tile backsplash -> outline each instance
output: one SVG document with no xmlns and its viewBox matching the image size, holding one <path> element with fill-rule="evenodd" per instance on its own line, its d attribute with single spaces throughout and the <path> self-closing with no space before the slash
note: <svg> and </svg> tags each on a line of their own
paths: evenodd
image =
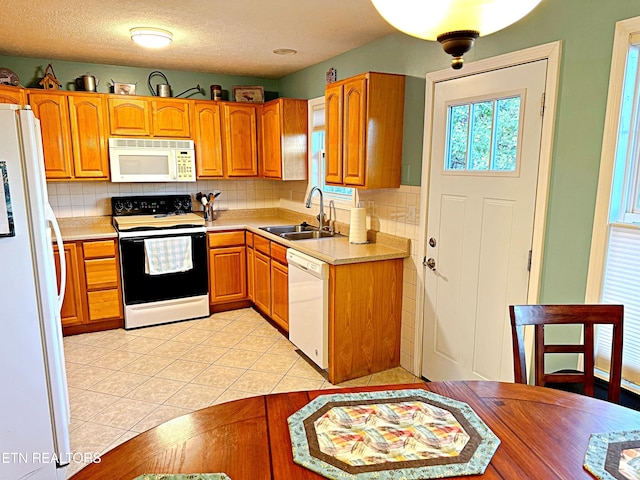
<svg viewBox="0 0 640 480">
<path fill-rule="evenodd" d="M 208 193 L 219 189 L 222 193 L 215 201 L 217 209 L 248 209 L 277 207 L 279 199 L 279 186 L 277 182 L 265 180 L 248 179 L 242 180 L 198 181 L 194 183 L 122 183 L 100 182 L 47 182 L 49 201 L 57 217 L 103 216 L 111 214 L 111 197 L 123 195 L 162 194 L 191 194 L 194 201 L 193 210 L 196 211 L 204 209 L 195 203 L 195 194 L 199 192 Z"/>
<path fill-rule="evenodd" d="M 216 200 L 216 209 L 225 210 L 267 208 L 283 208 L 307 214 L 317 215 L 316 206 L 310 210 L 304 207 L 307 185 L 306 181 L 285 182 L 259 179 L 233 180 L 201 180 L 194 183 L 121 183 L 99 182 L 47 182 L 49 199 L 57 217 L 105 216 L 111 214 L 111 197 L 122 195 L 177 193 L 191 194 L 194 202 L 193 211 L 203 210 L 195 202 L 196 192 L 208 193 L 219 189 L 222 193 Z M 418 247 L 421 187 L 403 185 L 397 189 L 384 189 L 359 192 L 359 199 L 367 207 L 367 227 L 371 230 L 411 239 L 411 256 L 404 260 L 401 347 L 401 366 L 418 375 L 414 370 L 414 334 L 416 326 L 416 308 L 417 268 L 422 268 L 419 257 Z M 336 214 L 338 222 L 349 224 L 350 210 L 337 207 Z M 324 212 L 328 213 L 327 205 Z"/>
</svg>

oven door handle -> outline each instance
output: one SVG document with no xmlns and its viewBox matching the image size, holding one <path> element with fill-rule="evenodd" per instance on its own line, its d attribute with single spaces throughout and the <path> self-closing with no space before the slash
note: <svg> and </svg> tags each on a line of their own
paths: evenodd
<svg viewBox="0 0 640 480">
<path fill-rule="evenodd" d="M 140 244 L 144 243 L 145 239 L 166 238 L 171 238 L 170 234 L 169 236 L 151 236 L 143 238 L 138 237 L 134 238 L 120 238 L 120 243 L 129 243 Z M 196 234 L 178 235 L 176 236 L 188 236 L 194 239 L 198 239 L 206 237 L 206 233 L 194 233 Z"/>
</svg>

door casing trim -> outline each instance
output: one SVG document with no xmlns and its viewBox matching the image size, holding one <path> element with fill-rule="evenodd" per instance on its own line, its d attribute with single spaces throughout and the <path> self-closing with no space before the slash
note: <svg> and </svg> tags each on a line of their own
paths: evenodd
<svg viewBox="0 0 640 480">
<path fill-rule="evenodd" d="M 530 274 L 527 299 L 528 303 L 537 303 L 539 298 L 542 274 L 543 252 L 546 224 L 556 110 L 560 70 L 561 41 L 554 42 L 466 64 L 463 70 L 445 69 L 428 73 L 426 79 L 425 109 L 421 185 L 418 251 L 418 260 L 426 257 L 426 233 L 429 190 L 429 176 L 431 161 L 431 146 L 434 91 L 436 86 L 440 82 L 546 59 L 547 65 L 544 112 L 541 141 L 532 244 L 531 270 Z M 413 367 L 413 374 L 421 376 L 423 351 L 425 267 L 417 266 L 417 273 Z"/>
</svg>

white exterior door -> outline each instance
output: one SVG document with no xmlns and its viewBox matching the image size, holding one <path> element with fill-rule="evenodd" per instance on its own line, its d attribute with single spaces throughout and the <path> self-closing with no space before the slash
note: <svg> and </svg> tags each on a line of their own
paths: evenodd
<svg viewBox="0 0 640 480">
<path fill-rule="evenodd" d="M 429 264 L 425 272 L 425 294 L 422 375 L 432 381 L 460 379 L 514 380 L 508 305 L 526 303 L 542 130 L 542 102 L 548 61 L 540 61 L 441 82 L 434 87 L 433 130 L 426 239 L 426 256 Z"/>
</svg>

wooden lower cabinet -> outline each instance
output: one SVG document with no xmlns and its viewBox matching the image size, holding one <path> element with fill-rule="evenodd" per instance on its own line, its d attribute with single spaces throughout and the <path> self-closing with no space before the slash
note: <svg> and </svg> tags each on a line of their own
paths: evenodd
<svg viewBox="0 0 640 480">
<path fill-rule="evenodd" d="M 118 251 L 115 238 L 103 240 L 68 242 L 64 243 L 67 276 L 66 289 L 61 314 L 62 318 L 63 334 L 68 335 L 123 327 L 123 310 Z M 54 246 L 54 253 L 58 275 L 58 285 L 60 281 L 60 268 L 59 253 Z"/>
<path fill-rule="evenodd" d="M 83 309 L 83 305 L 81 289 L 81 272 L 79 266 L 77 245 L 74 243 L 64 243 L 64 251 L 66 266 L 66 284 L 64 298 L 61 313 L 61 318 L 63 327 L 82 324 L 84 322 Z M 54 247 L 54 255 L 56 270 L 58 288 L 60 288 L 61 276 L 60 254 L 57 247 Z"/>
<path fill-rule="evenodd" d="M 334 384 L 400 366 L 400 349 L 403 276 L 403 259 L 388 260 L 344 265 L 331 265 L 329 283 L 329 360 L 328 377 L 330 382 Z"/>
<path fill-rule="evenodd" d="M 210 303 L 220 303 L 239 300 L 243 300 L 247 298 L 246 264 L 246 254 L 244 245 L 243 246 L 229 247 L 210 249 L 209 256 L 211 293 Z"/>
<path fill-rule="evenodd" d="M 288 333 L 288 269 L 286 257 L 287 248 L 262 236 L 254 234 L 252 238 L 253 242 L 253 302 L 256 307 L 284 331 Z"/>
<path fill-rule="evenodd" d="M 246 243 L 247 265 L 247 294 L 250 301 L 254 302 L 254 251 L 253 244 L 254 234 L 247 231 L 246 234 Z"/>
<path fill-rule="evenodd" d="M 271 318 L 271 260 L 269 256 L 254 249 L 254 304 L 265 314 Z"/>
<path fill-rule="evenodd" d="M 271 318 L 284 330 L 288 332 L 289 328 L 288 315 L 288 266 L 286 256 L 287 248 L 275 242 L 271 242 L 271 273 L 270 277 L 271 285 Z"/>
<path fill-rule="evenodd" d="M 227 310 L 249 306 L 247 283 L 247 257 L 245 243 L 245 231 L 240 231 L 208 233 L 209 259 L 209 276 L 210 308 L 211 312 Z"/>
<path fill-rule="evenodd" d="M 271 264 L 271 318 L 282 328 L 286 331 L 289 331 L 288 320 L 288 267 L 285 263 L 284 265 L 272 259 Z"/>
</svg>

